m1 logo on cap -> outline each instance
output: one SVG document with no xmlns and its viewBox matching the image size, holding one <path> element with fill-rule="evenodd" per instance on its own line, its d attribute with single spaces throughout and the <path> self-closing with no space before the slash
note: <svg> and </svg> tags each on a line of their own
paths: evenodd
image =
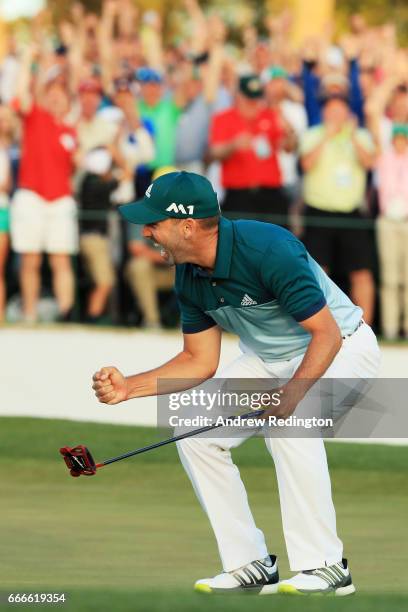
<svg viewBox="0 0 408 612">
<path fill-rule="evenodd" d="M 147 189 L 145 193 L 145 196 L 148 198 L 152 197 L 151 196 L 151 191 L 153 186 L 153 182 Z"/>
<path fill-rule="evenodd" d="M 177 204 L 173 202 L 170 206 L 166 208 L 166 211 L 170 212 L 179 213 L 186 215 L 192 215 L 194 212 L 194 205 L 188 205 L 184 206 L 183 204 Z"/>
</svg>

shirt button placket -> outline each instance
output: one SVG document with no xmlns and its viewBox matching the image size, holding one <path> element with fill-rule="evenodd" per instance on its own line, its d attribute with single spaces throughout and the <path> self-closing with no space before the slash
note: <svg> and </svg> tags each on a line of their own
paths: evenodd
<svg viewBox="0 0 408 612">
<path fill-rule="evenodd" d="M 225 301 L 224 297 L 218 297 L 216 294 L 217 300 L 220 303 L 224 303 Z M 213 287 L 217 287 L 217 282 L 213 280 L 212 282 L 211 280 L 211 286 Z"/>
</svg>

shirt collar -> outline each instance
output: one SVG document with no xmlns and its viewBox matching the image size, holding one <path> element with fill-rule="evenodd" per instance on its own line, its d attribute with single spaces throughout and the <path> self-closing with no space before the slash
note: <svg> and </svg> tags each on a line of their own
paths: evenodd
<svg viewBox="0 0 408 612">
<path fill-rule="evenodd" d="M 216 259 L 213 273 L 210 275 L 200 267 L 193 265 L 193 270 L 194 276 L 211 276 L 212 278 L 225 279 L 229 277 L 230 272 L 233 244 L 233 225 L 231 221 L 221 216 L 219 221 Z"/>
</svg>

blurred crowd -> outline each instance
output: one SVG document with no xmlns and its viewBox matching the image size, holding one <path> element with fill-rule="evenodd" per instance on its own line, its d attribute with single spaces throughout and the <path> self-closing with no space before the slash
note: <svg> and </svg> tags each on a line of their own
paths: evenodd
<svg viewBox="0 0 408 612">
<path fill-rule="evenodd" d="M 156 176 L 175 169 L 205 174 L 215 184 L 225 216 L 253 218 L 283 224 L 301 238 L 314 258 L 340 283 L 363 309 L 366 321 L 376 323 L 385 338 L 408 337 L 408 50 L 399 47 L 393 23 L 370 27 L 361 15 L 352 15 L 347 34 L 335 35 L 330 27 L 295 50 L 291 45 L 292 18 L 289 12 L 268 16 L 260 32 L 250 23 L 233 37 L 216 11 L 205 15 L 197 0 L 185 0 L 186 25 L 175 43 L 167 40 L 160 15 L 154 11 L 140 13 L 131 0 L 104 0 L 100 16 L 86 12 L 80 3 L 73 3 L 70 16 L 51 31 L 42 13 L 31 24 L 31 40 L 22 45 L 11 35 L 0 68 L 0 320 L 20 318 L 30 324 L 41 318 L 41 301 L 46 290 L 54 296 L 59 321 L 131 321 L 152 328 L 177 321 L 177 309 L 172 291 L 173 270 L 163 265 L 159 250 L 144 240 L 139 227 L 123 225 L 114 207 L 142 196 Z"/>
</svg>

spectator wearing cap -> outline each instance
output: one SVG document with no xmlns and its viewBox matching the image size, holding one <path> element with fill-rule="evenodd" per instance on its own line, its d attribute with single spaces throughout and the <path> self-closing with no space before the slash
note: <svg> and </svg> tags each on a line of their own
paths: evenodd
<svg viewBox="0 0 408 612">
<path fill-rule="evenodd" d="M 227 213 L 242 214 L 264 219 L 266 215 L 287 215 L 288 201 L 282 187 L 282 177 L 279 165 L 278 154 L 284 143 L 285 134 L 276 111 L 266 107 L 263 96 L 264 92 L 260 79 L 255 75 L 248 75 L 240 78 L 234 105 L 225 111 L 216 114 L 213 118 L 210 133 L 210 154 L 212 159 L 221 161 L 221 179 L 225 194 L 222 210 Z"/>
<path fill-rule="evenodd" d="M 398 339 L 401 319 L 404 335 L 408 340 L 408 124 L 394 124 L 392 132 L 392 142 L 380 155 L 377 164 L 379 188 L 379 197 L 380 215 L 377 221 L 377 237 L 379 253 L 381 280 L 381 317 L 383 334 L 388 339 Z"/>
<path fill-rule="evenodd" d="M 152 138 L 139 121 L 135 107 L 130 80 L 125 76 L 114 80 L 112 99 L 114 105 L 101 109 L 102 89 L 99 80 L 95 78 L 84 80 L 79 87 L 79 94 L 81 110 L 78 126 L 80 145 L 79 167 L 76 183 L 80 186 L 78 197 L 86 215 L 94 215 L 94 225 L 89 218 L 81 227 L 81 252 L 87 263 L 87 268 L 90 273 L 94 286 L 89 298 L 87 315 L 90 320 L 98 320 L 103 314 L 113 283 L 112 264 L 107 265 L 110 258 L 108 239 L 108 230 L 106 220 L 101 219 L 101 215 L 106 215 L 108 210 L 109 192 L 115 179 L 108 181 L 88 174 L 82 179 L 83 175 L 87 170 L 83 163 L 88 163 L 87 157 L 88 153 L 100 149 L 99 155 L 113 155 L 117 164 L 122 168 L 126 175 L 116 187 L 117 203 L 125 203 L 133 200 L 135 195 L 134 176 L 139 166 L 151 160 L 154 154 Z M 100 206 L 98 206 L 98 192 L 101 192 Z M 106 269 L 106 277 L 104 282 L 101 275 Z M 96 261 L 99 255 L 101 260 L 99 265 Z"/>
<path fill-rule="evenodd" d="M 118 132 L 118 125 L 113 121 L 109 121 L 103 114 L 98 112 L 101 106 L 103 91 L 99 79 L 95 78 L 89 78 L 80 82 L 78 89 L 78 95 L 80 107 L 80 115 L 76 125 L 77 125 L 80 155 L 85 156 L 88 152 L 95 148 L 112 144 Z"/>
<path fill-rule="evenodd" d="M 24 318 L 30 322 L 36 321 L 40 284 L 40 269 L 43 251 L 49 255 L 54 290 L 62 320 L 69 318 L 74 299 L 74 279 L 70 256 L 78 251 L 78 236 L 76 204 L 72 196 L 71 180 L 74 168 L 74 156 L 77 146 L 76 132 L 65 120 L 70 107 L 68 92 L 60 82 L 51 80 L 34 80 L 35 95 L 31 95 L 32 87 L 30 68 L 35 57 L 35 49 L 29 45 L 23 60 L 17 89 L 19 94 L 16 105 L 22 118 L 22 145 L 18 189 L 14 196 L 11 208 L 11 236 L 13 249 L 21 255 L 20 279 Z"/>
<path fill-rule="evenodd" d="M 149 131 L 140 119 L 138 113 L 135 103 L 134 88 L 134 80 L 125 75 L 114 80 L 113 85 L 113 90 L 112 101 L 119 113 L 118 118 L 119 131 L 117 141 L 118 147 L 133 175 L 132 180 L 132 186 L 122 203 L 127 202 L 135 198 L 134 187 L 136 184 L 139 168 L 149 163 L 154 159 L 155 153 L 155 149 L 153 139 Z"/>
<path fill-rule="evenodd" d="M 303 104 L 293 101 L 291 96 L 290 89 L 295 87 L 289 80 L 289 76 L 286 70 L 281 66 L 277 65 L 273 65 L 262 73 L 262 79 L 265 84 L 265 88 L 266 98 L 268 106 L 279 114 L 281 121 L 285 123 L 287 132 L 292 138 L 293 151 L 281 149 L 278 155 L 279 163 L 282 175 L 282 181 L 288 196 L 290 202 L 294 202 L 298 198 L 300 187 L 300 179 L 298 171 L 298 166 L 297 145 L 307 128 L 307 116 Z"/>
<path fill-rule="evenodd" d="M 360 210 L 364 202 L 367 170 L 373 167 L 375 159 L 375 146 L 370 133 L 365 128 L 357 128 L 356 121 L 350 111 L 347 98 L 339 94 L 329 96 L 324 100 L 323 115 L 323 123 L 307 130 L 302 139 L 300 148 L 302 168 L 304 172 L 303 191 L 306 225 L 304 241 L 309 252 L 328 273 L 339 272 L 348 276 L 350 283 L 351 298 L 363 309 L 365 320 L 370 323 L 373 317 L 374 287 L 372 273 L 371 241 L 367 230 L 357 227 L 363 218 Z"/>
<path fill-rule="evenodd" d="M 151 177 L 155 170 L 174 164 L 175 156 L 176 128 L 185 101 L 180 96 L 180 92 L 175 91 L 173 95 L 165 95 L 163 78 L 162 74 L 153 68 L 145 67 L 136 70 L 136 79 L 140 86 L 140 98 L 137 103 L 137 110 L 142 120 L 151 121 L 154 133 L 155 154 L 154 158 L 148 165 L 149 171 L 145 178 L 145 185 L 140 185 L 141 191 L 151 183 Z"/>
<path fill-rule="evenodd" d="M 134 170 L 135 175 L 125 191 L 129 194 L 124 202 L 134 199 L 134 181 L 140 168 L 153 159 L 155 151 L 151 131 L 151 123 L 142 121 L 139 117 L 135 104 L 136 88 L 134 78 L 125 71 L 121 76 L 113 79 L 109 86 L 110 96 L 99 100 L 98 110 L 93 116 L 96 125 L 103 123 L 108 124 L 110 129 L 106 132 L 107 138 L 105 143 L 103 136 L 103 130 L 95 132 L 95 137 L 96 146 L 116 146 L 126 161 L 130 169 Z M 91 124 L 89 126 L 91 133 L 93 132 Z M 101 144 L 98 144 L 98 133 Z"/>
</svg>

